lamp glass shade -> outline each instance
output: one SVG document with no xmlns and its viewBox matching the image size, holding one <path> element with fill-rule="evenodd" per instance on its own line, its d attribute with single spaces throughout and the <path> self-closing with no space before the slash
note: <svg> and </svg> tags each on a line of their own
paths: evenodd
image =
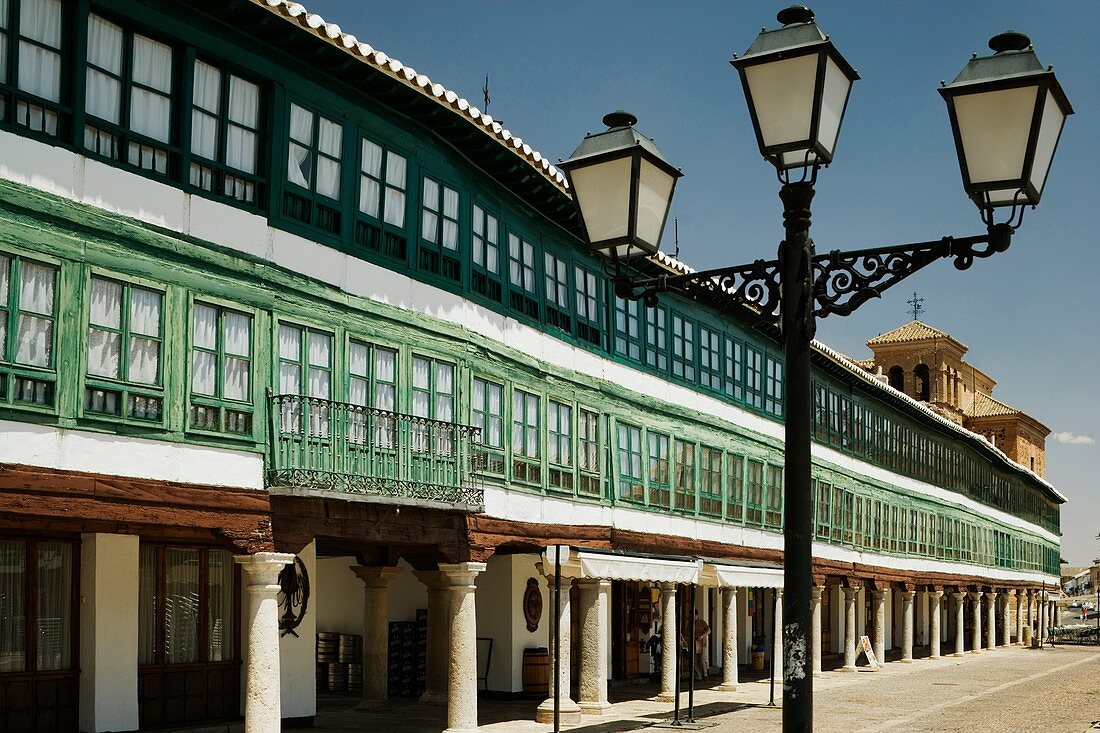
<svg viewBox="0 0 1100 733">
<path fill-rule="evenodd" d="M 817 137 L 822 148 L 831 156 L 834 151 L 852 82 L 830 55 L 826 57 L 825 73 Z"/>
<path fill-rule="evenodd" d="M 763 147 L 768 150 L 803 142 L 803 152 L 796 156 L 804 159 L 811 132 L 818 61 L 816 53 L 746 66 L 744 70 L 747 91 L 756 116 Z"/>
<path fill-rule="evenodd" d="M 636 239 L 655 246 L 659 243 L 667 217 L 676 177 L 654 164 L 644 157 L 640 157 L 640 164 L 638 181 L 635 232 Z"/>
<path fill-rule="evenodd" d="M 1029 86 L 961 95 L 954 99 L 962 151 L 972 184 L 1023 179 L 1029 136 L 1035 111 L 1036 87 Z"/>
<path fill-rule="evenodd" d="M 1037 193 L 1041 195 L 1058 141 L 1066 119 L 1065 114 L 1052 93 L 1048 89 L 1046 92 L 1030 178 L 1031 183 Z"/>
<path fill-rule="evenodd" d="M 630 223 L 630 202 L 632 155 L 621 157 L 578 167 L 570 171 L 570 180 L 590 242 L 597 242 L 627 237 Z"/>
</svg>

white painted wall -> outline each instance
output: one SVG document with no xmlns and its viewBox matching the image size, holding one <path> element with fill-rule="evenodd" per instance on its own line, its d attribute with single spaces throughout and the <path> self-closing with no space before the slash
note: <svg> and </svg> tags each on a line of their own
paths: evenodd
<svg viewBox="0 0 1100 733">
<path fill-rule="evenodd" d="M 316 541 L 305 547 L 298 555 L 305 567 L 311 584 L 311 595 L 307 612 L 298 628 L 294 630 L 298 635 L 284 634 L 280 640 L 281 718 L 311 718 L 316 712 L 316 638 L 318 614 L 316 608 L 317 601 L 324 589 L 316 586 Z"/>
<path fill-rule="evenodd" d="M 79 634 L 80 642 L 79 729 L 88 733 L 137 730 L 138 726 L 138 595 L 139 538 L 135 535 L 83 534 L 80 550 L 80 581 Z"/>
<path fill-rule="evenodd" d="M 349 568 L 357 563 L 353 556 L 327 557 L 317 559 L 316 587 L 317 603 L 317 615 L 316 630 L 321 631 L 362 635 L 364 619 L 364 587 L 362 581 Z"/>
<path fill-rule="evenodd" d="M 260 454 L 179 443 L 73 430 L 29 423 L 0 420 L 0 462 L 128 477 L 239 488 L 263 489 L 263 462 Z"/>
<path fill-rule="evenodd" d="M 403 570 L 390 582 L 387 595 L 388 621 L 396 621 L 411 622 L 416 620 L 416 610 L 428 608 L 427 587 L 416 578 L 411 565 L 404 560 L 400 560 L 397 566 Z"/>
</svg>

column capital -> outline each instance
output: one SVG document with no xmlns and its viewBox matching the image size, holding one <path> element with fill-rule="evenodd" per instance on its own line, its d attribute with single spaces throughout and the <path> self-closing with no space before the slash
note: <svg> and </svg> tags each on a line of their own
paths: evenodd
<svg viewBox="0 0 1100 733">
<path fill-rule="evenodd" d="M 885 589 L 876 589 L 871 592 L 874 602 L 880 602 L 884 601 L 885 595 Z"/>
<path fill-rule="evenodd" d="M 389 582 L 401 572 L 401 568 L 396 566 L 366 566 L 354 565 L 349 566 L 353 573 L 362 580 L 365 586 L 377 588 L 387 586 Z"/>
<path fill-rule="evenodd" d="M 417 570 L 413 569 L 413 575 L 430 591 L 440 591 L 445 590 L 448 584 L 442 573 L 438 570 Z"/>
<path fill-rule="evenodd" d="M 980 591 L 971 591 L 969 595 L 972 600 L 976 602 L 980 600 L 983 596 L 983 592 L 979 590 Z"/>
<path fill-rule="evenodd" d="M 725 593 L 730 595 L 736 598 L 738 591 L 738 586 L 724 586 L 721 590 Z"/>
<path fill-rule="evenodd" d="M 462 562 L 458 563 L 439 564 L 439 570 L 444 576 L 449 587 L 454 588 L 464 586 L 474 588 L 474 581 L 477 575 L 486 569 L 487 564 L 483 562 Z"/>
<path fill-rule="evenodd" d="M 593 588 L 597 589 L 606 588 L 610 588 L 611 584 L 610 580 L 603 578 L 578 578 L 576 581 L 577 585 L 582 588 Z M 563 582 L 567 579 L 563 578 Z"/>
<path fill-rule="evenodd" d="M 662 593 L 668 592 L 674 595 L 677 593 L 677 584 L 673 582 L 663 581 L 658 583 L 658 587 Z"/>
<path fill-rule="evenodd" d="M 846 601 L 853 601 L 858 593 L 859 587 L 843 586 L 842 589 Z"/>
<path fill-rule="evenodd" d="M 1011 597 L 1015 597 L 1017 593 L 1016 589 L 1008 589 L 1003 592 L 1008 596 Z"/>
<path fill-rule="evenodd" d="M 811 599 L 816 602 L 820 600 L 825 587 L 816 585 L 811 587 Z"/>
<path fill-rule="evenodd" d="M 251 555 L 234 555 L 234 562 L 239 565 L 248 573 L 249 579 L 248 585 L 277 585 L 279 574 L 286 565 L 294 561 L 295 555 L 289 553 L 259 552 Z"/>
<path fill-rule="evenodd" d="M 900 593 L 904 602 L 908 603 L 912 603 L 914 599 L 915 595 L 915 590 L 907 590 Z"/>
<path fill-rule="evenodd" d="M 995 600 L 998 594 L 999 593 L 995 590 L 991 590 L 993 591 L 986 592 L 986 597 L 990 599 L 991 600 Z"/>
<path fill-rule="evenodd" d="M 929 595 L 938 599 L 942 598 L 944 591 L 941 589 L 937 589 L 933 590 L 926 591 Z"/>
</svg>

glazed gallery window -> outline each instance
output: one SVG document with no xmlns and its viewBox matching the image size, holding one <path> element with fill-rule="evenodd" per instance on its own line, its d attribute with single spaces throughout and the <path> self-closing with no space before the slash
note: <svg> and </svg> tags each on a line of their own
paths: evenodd
<svg viewBox="0 0 1100 733">
<path fill-rule="evenodd" d="M 578 487 L 579 493 L 591 496 L 599 496 L 601 492 L 601 483 L 599 474 L 600 438 L 600 417 L 598 413 L 581 408 L 578 412 L 578 447 L 577 456 L 580 473 Z"/>
<path fill-rule="evenodd" d="M 407 257 L 407 241 L 405 233 L 406 211 L 407 162 L 405 157 L 366 138 L 360 140 L 360 161 L 358 217 L 355 229 L 355 240 L 358 245 L 404 262 Z"/>
<path fill-rule="evenodd" d="M 163 296 L 160 292 L 101 277 L 91 277 L 87 358 L 87 378 L 84 407 L 85 413 L 160 422 L 162 418 L 161 372 Z"/>
<path fill-rule="evenodd" d="M 496 301 L 500 301 L 502 292 L 500 280 L 500 226 L 497 217 L 474 204 L 473 211 L 471 246 L 472 272 L 471 283 L 474 290 L 484 296 Z"/>
<path fill-rule="evenodd" d="M 54 357 L 54 331 L 55 325 L 57 268 L 27 259 L 0 253 L 0 401 L 52 407 L 54 400 Z"/>
<path fill-rule="evenodd" d="M 441 423 L 452 423 L 454 419 L 455 391 L 454 378 L 455 368 L 453 364 L 417 356 L 413 358 L 411 412 L 413 416 Z M 451 455 L 453 451 L 453 430 L 445 426 L 425 424 L 421 421 L 414 423 L 412 433 L 413 450 L 420 452 L 432 450 L 441 455 Z"/>
<path fill-rule="evenodd" d="M 348 402 L 355 407 L 372 408 L 379 412 L 352 411 L 348 419 L 348 439 L 355 443 L 365 443 L 372 435 L 375 446 L 392 449 L 396 444 L 396 422 L 393 414 L 396 408 L 396 375 L 397 351 L 354 340 L 348 345 Z"/>
<path fill-rule="evenodd" d="M 639 301 L 614 297 L 614 327 L 613 346 L 615 353 L 636 362 L 641 362 L 641 341 L 640 312 L 643 307 Z"/>
<path fill-rule="evenodd" d="M 513 476 L 514 480 L 537 484 L 541 481 L 540 440 L 540 422 L 541 404 L 539 396 L 516 389 L 513 393 L 512 416 L 512 436 Z"/>
<path fill-rule="evenodd" d="M 287 179 L 290 183 L 333 200 L 339 200 L 340 195 L 341 153 L 343 129 L 341 125 L 293 103 L 290 106 L 290 123 Z"/>
<path fill-rule="evenodd" d="M 504 474 L 503 437 L 504 415 L 503 395 L 504 389 L 502 385 L 479 378 L 475 376 L 472 381 L 471 407 L 472 425 L 480 430 L 480 447 L 484 462 L 483 468 L 487 473 Z"/>
<path fill-rule="evenodd" d="M 547 252 L 544 255 L 544 290 L 546 302 L 546 319 L 548 323 L 564 331 L 569 332 L 571 327 L 569 299 L 568 265 L 565 261 Z"/>
<path fill-rule="evenodd" d="M 61 0 L 0 0 L 0 120 L 7 120 L 33 131 L 56 137 L 61 134 L 60 116 L 63 28 L 63 8 Z"/>
<path fill-rule="evenodd" d="M 73 544 L 61 542 L 29 542 L 14 540 L 0 540 L 0 673 L 25 673 L 63 670 L 73 668 L 74 549 Z"/>
<path fill-rule="evenodd" d="M 140 665 L 158 665 L 232 661 L 237 657 L 234 635 L 234 618 L 239 608 L 232 555 L 227 551 L 214 549 L 161 547 L 142 545 L 139 552 L 138 649 Z"/>
<path fill-rule="evenodd" d="M 173 114 L 173 53 L 170 47 L 143 35 L 129 31 L 92 13 L 88 18 L 85 111 L 90 118 L 84 128 L 84 146 L 90 152 L 163 175 L 168 174 Z"/>
<path fill-rule="evenodd" d="M 458 247 L 459 213 L 459 192 L 426 176 L 423 180 L 421 203 L 421 248 L 418 262 L 421 269 L 456 281 L 461 279 L 461 268 L 457 253 Z"/>
<path fill-rule="evenodd" d="M 511 232 L 508 237 L 509 247 L 509 306 L 536 320 L 539 316 L 539 304 L 536 297 L 537 291 L 535 250 L 533 245 Z"/>
<path fill-rule="evenodd" d="M 282 432 L 302 432 L 305 428 L 310 436 L 327 437 L 330 431 L 331 409 L 327 402 L 332 399 L 332 334 L 299 326 L 284 323 L 279 326 L 278 346 L 279 360 L 279 394 L 283 396 L 297 396 L 311 399 L 290 399 L 282 401 L 281 410 Z"/>
<path fill-rule="evenodd" d="M 192 428 L 237 434 L 252 434 L 252 385 L 251 374 L 252 352 L 252 316 L 216 305 L 197 302 L 193 306 L 191 376 L 191 398 L 190 419 Z"/>
<path fill-rule="evenodd" d="M 258 164 L 260 129 L 260 90 L 257 85 L 200 60 L 194 62 L 190 149 L 192 156 L 189 173 L 190 185 L 237 200 L 257 204 Z"/>
<path fill-rule="evenodd" d="M 622 423 L 618 423 L 617 428 L 617 449 L 619 476 L 619 494 L 620 498 L 641 503 L 645 501 L 644 491 L 642 433 L 641 428 Z"/>
<path fill-rule="evenodd" d="M 550 400 L 547 409 L 547 424 L 548 430 L 547 457 L 549 465 L 548 485 L 553 488 L 570 492 L 574 489 L 573 472 L 573 409 L 571 405 Z"/>
</svg>

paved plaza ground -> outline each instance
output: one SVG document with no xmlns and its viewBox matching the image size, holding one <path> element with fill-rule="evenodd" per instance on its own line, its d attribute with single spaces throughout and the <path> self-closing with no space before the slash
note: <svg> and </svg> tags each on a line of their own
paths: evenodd
<svg viewBox="0 0 1100 733">
<path fill-rule="evenodd" d="M 857 673 L 827 672 L 815 683 L 815 730 L 820 732 L 881 731 L 931 732 L 1037 730 L 1046 733 L 1084 733 L 1100 720 L 1100 647 L 1059 647 L 1040 651 L 1011 647 L 937 660 L 920 659 L 911 664 L 889 663 L 878 673 L 862 667 Z M 355 711 L 353 700 L 325 698 L 314 730 L 336 733 L 439 733 L 445 726 L 444 710 L 397 702 L 386 712 Z M 696 718 L 712 733 L 780 731 L 781 709 L 766 707 L 769 691 L 767 682 L 743 682 L 735 693 L 722 693 L 707 689 L 696 692 Z M 636 686 L 612 690 L 612 712 L 598 720 L 587 716 L 579 726 L 565 728 L 573 733 L 624 733 L 644 730 L 668 717 L 669 707 L 642 698 L 651 688 Z M 547 733 L 553 727 L 533 722 L 536 701 L 480 701 L 480 730 L 486 733 Z"/>
</svg>

